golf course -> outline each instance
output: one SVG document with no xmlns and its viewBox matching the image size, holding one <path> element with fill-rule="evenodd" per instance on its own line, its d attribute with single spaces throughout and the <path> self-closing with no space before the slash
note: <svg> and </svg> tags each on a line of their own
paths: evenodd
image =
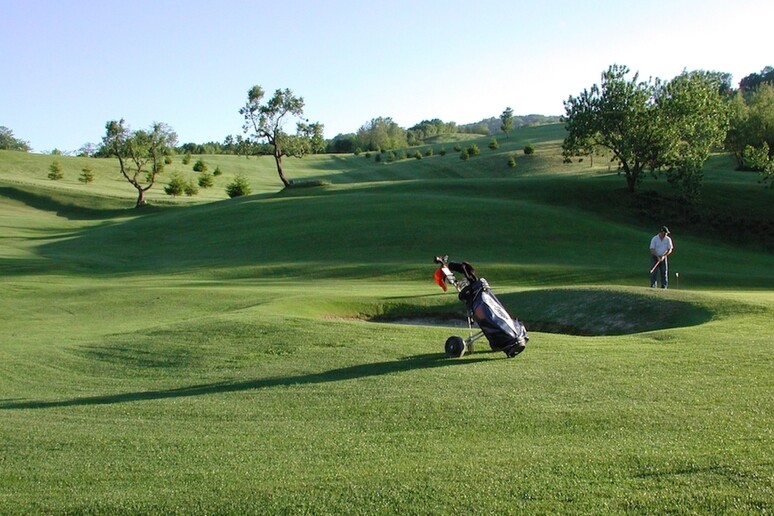
<svg viewBox="0 0 774 516">
<path fill-rule="evenodd" d="M 167 196 L 163 186 L 174 173 L 195 181 L 197 173 L 176 154 L 147 196 L 148 207 L 134 208 L 137 192 L 120 174 L 117 159 L 0 152 L 0 514 L 759 514 L 774 513 L 774 190 L 761 184 L 759 174 L 737 171 L 730 154 L 713 154 L 705 165 L 698 218 L 685 213 L 666 180 L 648 175 L 632 195 L 609 156 L 563 163 L 563 124 L 515 128 L 511 133 L 466 140 L 436 140 L 408 150 L 409 159 L 375 159 L 378 153 L 310 155 L 282 162 L 294 186 L 283 189 L 272 156 L 194 155 L 223 174 L 196 195 Z M 433 280 L 438 255 L 472 263 L 513 317 L 523 321 L 531 337 L 524 352 L 512 359 L 491 350 L 483 338 L 471 353 L 452 360 L 443 353 L 449 335 L 469 336 L 465 309 L 453 289 L 444 293 Z M 665 223 L 676 245 L 670 258 L 668 290 L 650 288 L 648 243 Z M 248 179 L 252 194 L 229 198 L 225 186 L 240 174 Z M 481 153 L 462 160 L 454 147 L 476 143 Z M 48 178 L 54 160 L 61 166 L 62 179 Z M 85 167 L 94 173 L 92 183 L 78 180 Z"/>
</svg>

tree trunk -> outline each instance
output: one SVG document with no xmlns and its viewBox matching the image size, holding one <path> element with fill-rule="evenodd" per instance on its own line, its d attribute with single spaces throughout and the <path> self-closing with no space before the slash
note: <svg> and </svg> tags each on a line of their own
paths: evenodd
<svg viewBox="0 0 774 516">
<path fill-rule="evenodd" d="M 290 184 L 286 178 L 283 172 L 282 163 L 282 156 L 281 152 L 276 151 L 277 148 L 275 144 L 275 153 L 274 155 L 278 173 L 280 179 L 285 187 L 288 187 Z"/>
<path fill-rule="evenodd" d="M 140 187 L 137 188 L 138 192 L 138 196 L 136 204 L 136 208 L 138 208 L 142 207 L 146 205 L 145 196 L 145 190 L 144 190 Z"/>
</svg>

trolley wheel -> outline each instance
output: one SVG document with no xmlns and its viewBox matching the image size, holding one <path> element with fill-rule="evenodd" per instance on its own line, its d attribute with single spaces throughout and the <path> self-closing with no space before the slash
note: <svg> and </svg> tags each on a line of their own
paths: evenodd
<svg viewBox="0 0 774 516">
<path fill-rule="evenodd" d="M 446 340 L 445 347 L 445 352 L 447 357 L 452 358 L 456 358 L 460 357 L 464 354 L 465 350 L 465 345 L 464 341 L 461 337 L 457 336 L 451 336 Z"/>
</svg>

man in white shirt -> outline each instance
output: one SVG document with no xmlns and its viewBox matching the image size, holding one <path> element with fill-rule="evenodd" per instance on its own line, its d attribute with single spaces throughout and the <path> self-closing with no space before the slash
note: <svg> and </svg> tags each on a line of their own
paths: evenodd
<svg viewBox="0 0 774 516">
<path fill-rule="evenodd" d="M 670 234 L 669 230 L 666 226 L 662 226 L 661 230 L 652 238 L 650 243 L 651 263 L 652 270 L 651 273 L 651 287 L 655 288 L 657 284 L 657 279 L 660 277 L 661 288 L 666 289 L 668 285 L 668 266 L 667 257 L 673 252 L 674 248 L 672 240 L 668 235 Z"/>
</svg>

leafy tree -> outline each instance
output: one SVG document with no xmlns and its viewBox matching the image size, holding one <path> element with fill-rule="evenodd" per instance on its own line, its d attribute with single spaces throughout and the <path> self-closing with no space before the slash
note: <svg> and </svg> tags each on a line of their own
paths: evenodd
<svg viewBox="0 0 774 516">
<path fill-rule="evenodd" d="M 684 193 L 696 188 L 701 179 L 699 173 L 709 149 L 724 137 L 727 120 L 720 93 L 719 74 L 708 72 L 685 72 L 668 84 L 658 80 L 640 81 L 638 73 L 628 80 L 629 68 L 614 64 L 602 76 L 601 86 L 593 85 L 590 90 L 585 90 L 577 97 L 570 97 L 564 104 L 567 115 L 563 118 L 568 134 L 563 143 L 564 158 L 591 155 L 600 149 L 608 149 L 624 173 L 629 191 L 633 193 L 643 176 L 643 171 L 669 170 L 673 183 L 680 185 Z"/>
<path fill-rule="evenodd" d="M 757 89 L 745 95 L 741 92 L 737 93 L 729 103 L 730 115 L 730 129 L 726 137 L 726 149 L 732 152 L 736 158 L 739 168 L 743 169 L 748 168 L 742 156 L 748 146 L 761 148 L 765 142 L 769 149 L 769 156 L 774 150 L 774 84 L 763 83 L 759 85 Z"/>
<path fill-rule="evenodd" d="M 235 177 L 233 181 L 226 186 L 226 192 L 229 197 L 233 198 L 245 195 L 249 195 L 251 193 L 251 189 L 249 183 L 247 179 L 244 175 L 240 173 Z"/>
<path fill-rule="evenodd" d="M 82 172 L 79 178 L 79 181 L 85 184 L 88 184 L 94 181 L 94 174 L 92 170 L 88 166 L 83 168 L 82 167 Z"/>
<path fill-rule="evenodd" d="M 282 156 L 302 157 L 306 154 L 310 153 L 315 145 L 319 146 L 319 141 L 313 145 L 313 139 L 320 139 L 315 135 L 315 131 L 319 131 L 319 137 L 322 137 L 322 124 L 307 124 L 306 120 L 301 118 L 303 114 L 304 98 L 294 96 L 290 89 L 276 90 L 273 97 L 263 104 L 264 91 L 261 87 L 256 85 L 249 90 L 246 105 L 238 111 L 243 115 L 245 122 L 242 128 L 246 134 L 252 131 L 252 137 L 257 141 L 266 141 L 272 148 L 279 178 L 286 187 L 290 185 L 283 171 Z M 297 132 L 295 136 L 287 134 L 284 130 L 284 124 L 295 116 L 297 120 Z"/>
<path fill-rule="evenodd" d="M 508 137 L 508 133 L 512 130 L 513 126 L 513 112 L 512 108 L 508 107 L 503 111 L 500 117 L 501 123 L 500 129 L 506 134 L 506 138 Z"/>
<path fill-rule="evenodd" d="M 52 180 L 61 180 L 64 176 L 60 162 L 58 160 L 54 160 L 50 166 L 49 171 L 48 178 Z"/>
<path fill-rule="evenodd" d="M 408 146 L 406 131 L 398 126 L 390 117 L 378 117 L 363 125 L 357 132 L 357 139 L 363 143 L 368 150 L 392 149 L 396 149 Z"/>
<path fill-rule="evenodd" d="M 177 136 L 170 127 L 162 123 L 153 123 L 149 130 L 130 131 L 122 118 L 120 121 L 110 121 L 106 123 L 106 134 L 103 138 L 103 146 L 108 155 L 117 157 L 119 162 L 121 175 L 137 190 L 136 208 L 146 204 L 145 197 L 145 192 L 153 186 L 164 167 L 164 159 L 176 144 Z"/>
<path fill-rule="evenodd" d="M 28 142 L 22 140 L 15 137 L 12 130 L 4 126 L 0 126 L 0 150 L 11 150 L 29 152 L 31 149 Z"/>
<path fill-rule="evenodd" d="M 702 169 L 713 148 L 720 146 L 725 138 L 728 127 L 728 111 L 726 103 L 720 95 L 721 83 L 718 74 L 700 71 L 682 73 L 664 86 L 657 94 L 657 103 L 658 113 L 664 124 L 658 129 L 664 132 L 666 139 L 661 160 L 670 184 L 677 187 L 681 200 L 689 204 L 694 204 L 698 201 L 703 174 Z"/>
<path fill-rule="evenodd" d="M 739 84 L 739 89 L 743 92 L 750 92 L 754 91 L 762 84 L 766 83 L 774 85 L 774 67 L 767 66 L 759 73 L 753 73 L 743 78 L 742 79 Z"/>
</svg>

